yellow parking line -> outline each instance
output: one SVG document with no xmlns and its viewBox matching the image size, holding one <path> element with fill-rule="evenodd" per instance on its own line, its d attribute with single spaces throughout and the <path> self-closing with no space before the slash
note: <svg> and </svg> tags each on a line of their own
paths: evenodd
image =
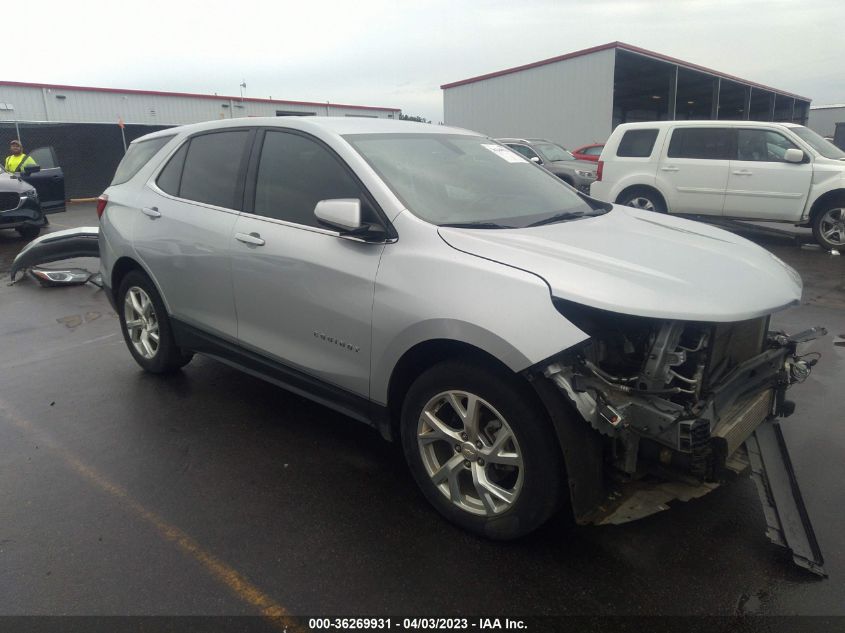
<svg viewBox="0 0 845 633">
<path fill-rule="evenodd" d="M 208 553 L 189 535 L 181 529 L 170 524 L 161 517 L 132 498 L 124 488 L 115 483 L 62 447 L 46 433 L 37 428 L 28 420 L 20 416 L 4 401 L 0 399 L 0 413 L 18 428 L 32 435 L 36 435 L 40 443 L 59 455 L 70 468 L 89 483 L 112 496 L 125 508 L 150 525 L 166 540 L 175 544 L 178 548 L 201 564 L 211 576 L 226 586 L 241 600 L 258 609 L 260 613 L 286 632 L 305 631 L 290 615 L 287 610 L 250 582 L 241 574 L 212 554 Z"/>
</svg>

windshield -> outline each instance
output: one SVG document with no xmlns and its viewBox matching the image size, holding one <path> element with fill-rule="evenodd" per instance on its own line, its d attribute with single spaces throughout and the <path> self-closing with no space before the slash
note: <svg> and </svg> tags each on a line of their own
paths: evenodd
<svg viewBox="0 0 845 633">
<path fill-rule="evenodd" d="M 549 143 L 533 143 L 533 147 L 538 150 L 544 156 L 547 161 L 572 161 L 576 159 L 570 152 L 555 144 Z"/>
<path fill-rule="evenodd" d="M 366 160 L 411 212 L 432 224 L 485 224 L 477 228 L 523 227 L 554 215 L 594 213 L 594 209 L 558 178 L 502 145 L 482 137 L 444 134 L 367 134 L 344 137 Z"/>
<path fill-rule="evenodd" d="M 808 144 L 823 157 L 831 159 L 841 159 L 845 158 L 845 153 L 834 145 L 815 132 L 802 126 L 788 128 Z"/>
</svg>

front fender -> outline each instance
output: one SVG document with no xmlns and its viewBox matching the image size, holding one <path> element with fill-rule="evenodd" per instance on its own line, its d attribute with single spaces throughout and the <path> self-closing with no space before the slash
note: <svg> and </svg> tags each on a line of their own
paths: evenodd
<svg viewBox="0 0 845 633">
<path fill-rule="evenodd" d="M 431 225 L 414 231 L 406 230 L 409 222 L 422 222 L 404 212 L 395 223 L 404 247 L 398 249 L 389 244 L 384 252 L 377 277 L 373 310 L 373 342 L 370 393 L 371 400 L 386 404 L 390 377 L 400 358 L 414 346 L 429 340 L 449 340 L 468 344 L 491 355 L 515 372 L 519 372 L 588 338 L 588 336 L 560 314 L 553 305 L 549 285 L 537 275 L 458 250 L 448 245 Z"/>
</svg>

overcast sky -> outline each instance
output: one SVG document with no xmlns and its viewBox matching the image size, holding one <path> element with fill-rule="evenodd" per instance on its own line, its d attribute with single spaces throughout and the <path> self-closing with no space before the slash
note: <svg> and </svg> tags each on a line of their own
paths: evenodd
<svg viewBox="0 0 845 633">
<path fill-rule="evenodd" d="M 813 104 L 845 103 L 845 62 L 842 51 L 845 0 L 464 0 L 389 0 L 343 0 L 207 3 L 153 0 L 104 3 L 100 0 L 37 3 L 37 15 L 22 9 L 19 36 L 6 41 L 7 58 L 0 79 L 27 82 L 238 95 L 241 81 L 246 81 L 245 96 L 397 107 L 410 114 L 442 121 L 442 84 L 618 40 L 814 99 Z"/>
</svg>

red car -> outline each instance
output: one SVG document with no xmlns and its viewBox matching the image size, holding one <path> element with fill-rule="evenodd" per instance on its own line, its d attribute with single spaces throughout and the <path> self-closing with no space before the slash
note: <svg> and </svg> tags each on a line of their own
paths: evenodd
<svg viewBox="0 0 845 633">
<path fill-rule="evenodd" d="M 588 144 L 590 145 L 585 145 L 570 151 L 577 159 L 597 162 L 604 146 L 604 144 Z"/>
</svg>

